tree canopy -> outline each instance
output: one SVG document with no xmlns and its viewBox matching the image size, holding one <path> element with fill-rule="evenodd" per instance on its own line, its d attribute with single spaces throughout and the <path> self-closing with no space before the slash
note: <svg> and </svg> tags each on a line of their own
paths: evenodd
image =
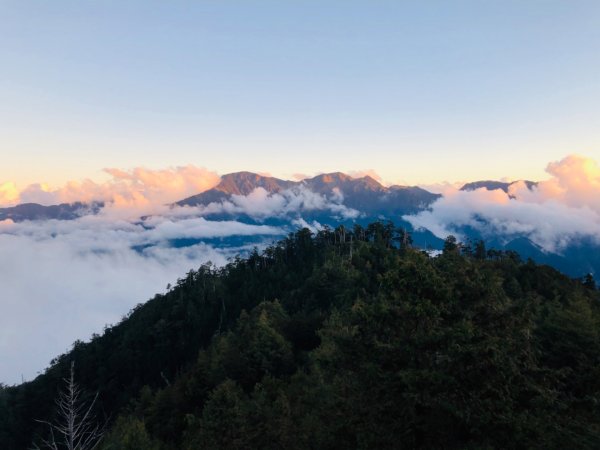
<svg viewBox="0 0 600 450">
<path fill-rule="evenodd" d="M 71 351 L 56 358 L 42 376 L 18 386 L 0 388 L 0 446 L 9 450 L 27 448 L 42 432 L 34 418 L 52 419 L 55 394 L 72 361 L 76 363 L 78 383 L 88 392 L 98 392 L 97 411 L 109 417 L 112 425 L 100 448 L 161 450 L 211 448 L 307 449 L 312 448 L 600 448 L 600 297 L 593 282 L 568 278 L 552 268 L 521 260 L 516 253 L 488 250 L 480 243 L 464 245 L 449 237 L 441 255 L 434 257 L 410 246 L 410 235 L 388 223 L 376 223 L 366 227 L 326 229 L 314 234 L 305 228 L 261 252 L 255 251 L 220 268 L 207 264 L 179 279 L 170 290 L 133 309 L 126 318 L 86 343 L 76 342 Z"/>
</svg>

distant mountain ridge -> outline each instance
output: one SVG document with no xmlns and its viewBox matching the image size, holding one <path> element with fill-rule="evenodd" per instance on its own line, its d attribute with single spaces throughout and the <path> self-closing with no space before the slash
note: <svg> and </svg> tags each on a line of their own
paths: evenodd
<svg viewBox="0 0 600 450">
<path fill-rule="evenodd" d="M 287 180 L 246 171 L 241 171 L 223 175 L 218 185 L 210 189 L 175 202 L 176 206 L 205 206 L 230 200 L 232 196 L 247 196 L 260 187 L 270 194 L 276 194 L 288 189 L 303 188 L 315 193 L 329 197 L 342 194 L 344 205 L 362 212 L 386 217 L 414 213 L 427 208 L 433 202 L 442 196 L 417 186 L 383 185 L 370 176 L 353 177 L 342 172 L 327 173 L 297 181 Z M 10 207 L 0 208 L 0 220 L 12 219 L 16 222 L 27 220 L 72 220 L 84 215 L 95 214 L 105 205 L 100 200 L 90 204 L 81 202 L 65 203 L 54 205 L 43 205 L 35 203 L 25 203 Z M 482 180 L 467 183 L 461 187 L 460 191 L 470 191 L 482 188 L 489 190 L 500 189 L 508 193 L 510 186 L 518 182 L 507 182 L 492 180 Z M 535 187 L 538 182 L 523 180 L 529 189 Z"/>
<path fill-rule="evenodd" d="M 483 181 L 478 181 L 467 183 L 459 190 L 464 191 L 472 191 L 477 189 L 484 188 L 490 191 L 498 189 L 502 190 L 507 193 L 509 192 L 509 188 L 513 185 L 522 181 L 526 184 L 527 188 L 531 190 L 533 187 L 537 186 L 537 182 L 526 180 L 521 180 L 510 182 L 506 182 L 491 180 L 481 180 Z"/>
<path fill-rule="evenodd" d="M 95 214 L 105 205 L 101 202 L 95 202 L 88 204 L 81 202 L 65 203 L 55 205 L 46 206 L 35 203 L 24 203 L 12 207 L 0 208 L 0 220 L 11 220 L 18 222 L 29 220 L 74 220 L 84 215 Z"/>
<path fill-rule="evenodd" d="M 412 213 L 423 209 L 442 196 L 415 186 L 395 186 L 385 187 L 370 176 L 355 178 L 341 172 L 323 174 L 297 181 L 293 181 L 264 176 L 249 172 L 237 172 L 221 176 L 221 181 L 216 187 L 174 203 L 179 206 L 203 206 L 228 200 L 234 195 L 247 195 L 256 189 L 262 188 L 270 194 L 278 193 L 286 189 L 305 188 L 312 192 L 329 197 L 342 195 L 344 206 L 358 210 L 367 214 L 375 214 L 387 216 Z"/>
<path fill-rule="evenodd" d="M 218 185 L 213 188 L 175 202 L 173 206 L 206 206 L 231 200 L 233 196 L 247 196 L 257 189 L 262 188 L 269 194 L 278 194 L 285 190 L 304 189 L 340 203 L 347 207 L 359 211 L 366 217 L 399 220 L 400 215 L 416 213 L 426 208 L 442 196 L 416 186 L 403 186 L 395 185 L 386 187 L 370 176 L 354 177 L 341 172 L 326 173 L 298 181 L 286 180 L 245 171 L 223 175 Z M 43 205 L 35 203 L 26 203 L 0 209 L 0 220 L 10 219 L 16 222 L 31 220 L 73 220 L 85 215 L 97 214 L 104 205 L 103 201 L 88 204 L 81 202 L 54 205 Z M 325 219 L 321 214 L 317 219 Z"/>
<path fill-rule="evenodd" d="M 209 221 L 232 221 L 253 225 L 269 225 L 279 230 L 279 235 L 235 236 L 220 239 L 214 244 L 224 247 L 231 246 L 258 245 L 302 226 L 337 226 L 341 224 L 351 227 L 355 224 L 364 225 L 375 220 L 388 220 L 411 232 L 415 247 L 426 249 L 442 249 L 443 237 L 434 235 L 430 229 L 414 227 L 404 218 L 428 210 L 442 195 L 430 192 L 417 186 L 385 186 L 370 176 L 356 177 L 340 172 L 327 173 L 297 181 L 289 180 L 243 171 L 223 175 L 218 185 L 208 190 L 175 202 L 172 206 L 190 206 L 188 217 L 202 217 Z M 484 239 L 489 248 L 515 250 L 525 258 L 529 257 L 540 263 L 548 264 L 572 276 L 580 276 L 588 272 L 600 273 L 600 247 L 591 239 L 576 240 L 560 252 L 547 252 L 520 233 L 490 235 L 469 226 L 454 227 L 456 235 L 468 240 Z M 7 208 L 0 208 L 0 220 L 24 221 L 71 220 L 98 213 L 105 204 L 101 202 L 90 203 L 77 202 L 46 206 L 33 203 L 27 203 Z M 529 180 L 510 182 L 491 180 L 481 180 L 464 184 L 460 191 L 471 191 L 480 189 L 509 191 L 516 182 L 524 182 L 529 189 L 534 189 L 537 183 Z M 177 248 L 210 242 L 203 238 L 190 237 L 170 241 L 165 244 Z M 263 189 L 268 195 L 245 199 L 258 189 Z M 270 203 L 286 205 L 287 201 L 293 206 L 273 210 L 269 209 Z M 259 209 L 254 211 L 246 207 L 258 204 Z M 143 245 L 147 247 L 161 244 L 151 242 Z M 140 217 L 140 223 L 145 223 L 148 217 Z M 278 194 L 282 199 L 270 199 Z"/>
</svg>

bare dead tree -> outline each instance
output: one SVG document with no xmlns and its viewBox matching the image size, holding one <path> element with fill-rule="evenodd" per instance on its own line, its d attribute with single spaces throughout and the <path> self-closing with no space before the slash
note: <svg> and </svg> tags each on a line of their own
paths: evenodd
<svg viewBox="0 0 600 450">
<path fill-rule="evenodd" d="M 93 411 L 98 396 L 97 392 L 91 402 L 86 402 L 82 399 L 83 391 L 75 381 L 74 368 L 74 362 L 71 362 L 70 377 L 64 379 L 66 386 L 59 394 L 56 400 L 57 419 L 53 422 L 38 420 L 38 422 L 48 425 L 49 431 L 49 437 L 41 440 L 41 449 L 38 444 L 34 444 L 33 449 L 38 450 L 45 448 L 56 450 L 66 449 L 71 450 L 93 450 L 97 448 L 104 434 L 106 424 L 100 425 L 95 419 Z"/>
</svg>

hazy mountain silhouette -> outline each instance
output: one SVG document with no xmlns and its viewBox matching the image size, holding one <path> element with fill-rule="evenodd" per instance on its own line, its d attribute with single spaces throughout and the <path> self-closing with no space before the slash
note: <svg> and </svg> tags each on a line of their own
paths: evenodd
<svg viewBox="0 0 600 450">
<path fill-rule="evenodd" d="M 46 206 L 35 203 L 28 203 L 20 204 L 14 207 L 0 208 L 0 220 L 5 220 L 10 219 L 15 222 L 19 222 L 27 220 L 72 220 L 84 215 L 95 214 L 102 208 L 103 203 L 97 202 L 90 204 L 79 202 L 73 203 L 65 203 L 57 205 Z"/>
<path fill-rule="evenodd" d="M 477 189 L 484 188 L 488 190 L 493 190 L 500 189 L 507 193 L 508 193 L 510 186 L 517 183 L 519 181 L 511 182 L 506 182 L 490 180 L 481 180 L 483 181 L 478 181 L 467 183 L 459 190 L 464 191 L 472 191 Z M 537 182 L 527 180 L 523 180 L 528 188 L 531 189 L 536 186 L 537 186 Z"/>
</svg>

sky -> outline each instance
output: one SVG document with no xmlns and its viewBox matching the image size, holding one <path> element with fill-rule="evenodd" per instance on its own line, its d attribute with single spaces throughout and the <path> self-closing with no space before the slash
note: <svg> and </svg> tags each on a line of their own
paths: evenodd
<svg viewBox="0 0 600 450">
<path fill-rule="evenodd" d="M 0 184 L 11 182 L 21 189 L 34 182 L 60 186 L 71 180 L 109 180 L 105 168 L 157 170 L 194 165 L 220 174 L 240 170 L 263 172 L 286 178 L 295 173 L 374 170 L 386 181 L 417 184 L 462 180 L 544 178 L 546 164 L 576 152 L 600 161 L 600 3 L 596 1 L 452 1 L 403 2 L 393 1 L 113 1 L 49 1 L 1 0 L 0 5 Z"/>
</svg>

